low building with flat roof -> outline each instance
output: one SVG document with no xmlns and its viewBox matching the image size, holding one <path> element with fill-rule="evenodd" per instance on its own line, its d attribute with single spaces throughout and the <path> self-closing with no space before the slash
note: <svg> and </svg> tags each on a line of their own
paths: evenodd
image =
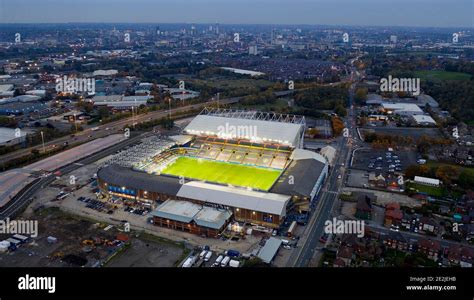
<svg viewBox="0 0 474 300">
<path fill-rule="evenodd" d="M 413 120 L 417 125 L 426 126 L 434 126 L 436 125 L 436 121 L 430 116 L 426 115 L 415 115 L 411 116 Z"/>
<path fill-rule="evenodd" d="M 25 131 L 24 130 L 20 130 L 18 131 L 14 129 L 5 127 L 0 127 L 0 146 L 11 146 L 19 144 L 25 141 L 26 135 L 27 135 Z"/>
<path fill-rule="evenodd" d="M 219 209 L 187 201 L 169 200 L 162 204 L 155 210 L 151 212 L 153 219 L 153 223 L 157 226 L 166 227 L 209 237 L 217 237 L 224 229 L 229 222 L 232 214 L 229 210 L 223 209 Z"/>
<path fill-rule="evenodd" d="M 381 106 L 382 110 L 388 113 L 391 113 L 399 115 L 406 116 L 418 115 L 423 114 L 423 112 L 419 106 L 415 104 L 407 103 L 387 103 L 385 102 L 381 104 Z"/>
<path fill-rule="evenodd" d="M 439 186 L 440 184 L 440 180 L 426 177 L 419 176 L 415 176 L 414 179 L 415 182 L 418 183 L 426 185 L 435 186 Z"/>
<path fill-rule="evenodd" d="M 274 237 L 270 237 L 266 242 L 265 244 L 260 250 L 257 256 L 259 258 L 264 262 L 268 264 L 270 264 L 273 260 L 277 253 L 283 241 L 279 239 Z"/>
</svg>

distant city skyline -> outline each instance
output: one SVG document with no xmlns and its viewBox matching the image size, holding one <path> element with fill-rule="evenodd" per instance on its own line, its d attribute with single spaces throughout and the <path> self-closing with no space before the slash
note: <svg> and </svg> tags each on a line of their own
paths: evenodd
<svg viewBox="0 0 474 300">
<path fill-rule="evenodd" d="M 128 0 L 0 0 L 0 23 L 66 23 L 70 22 L 93 23 L 201 23 L 242 24 L 327 25 L 372 26 L 406 26 L 429 27 L 473 27 L 474 21 L 473 0 L 402 0 L 395 2 L 388 0 L 295 0 L 291 1 L 275 0 L 139 0 L 132 1 Z"/>
</svg>

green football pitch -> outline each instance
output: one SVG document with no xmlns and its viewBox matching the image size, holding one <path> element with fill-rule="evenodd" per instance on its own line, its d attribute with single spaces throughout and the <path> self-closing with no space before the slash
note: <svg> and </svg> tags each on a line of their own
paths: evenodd
<svg viewBox="0 0 474 300">
<path fill-rule="evenodd" d="M 246 187 L 268 191 L 282 172 L 278 170 L 268 169 L 229 163 L 189 157 L 179 157 L 175 162 L 167 166 L 161 173 L 176 176 L 181 176 L 187 178 L 225 184 L 230 184 L 235 186 Z"/>
</svg>

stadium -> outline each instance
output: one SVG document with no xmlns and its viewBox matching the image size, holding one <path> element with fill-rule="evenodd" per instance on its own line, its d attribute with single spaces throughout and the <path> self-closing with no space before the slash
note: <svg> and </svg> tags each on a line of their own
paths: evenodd
<svg viewBox="0 0 474 300">
<path fill-rule="evenodd" d="M 135 146 L 115 156 L 97 172 L 100 191 L 110 197 L 120 197 L 137 201 L 152 208 L 153 224 L 207 236 L 215 237 L 231 222 L 235 221 L 263 226 L 269 228 L 278 228 L 289 213 L 304 213 L 309 211 L 311 204 L 315 201 L 328 172 L 327 159 L 318 153 L 302 149 L 305 126 L 305 117 L 261 112 L 206 108 L 184 128 L 181 135 L 166 137 L 151 136 Z"/>
</svg>

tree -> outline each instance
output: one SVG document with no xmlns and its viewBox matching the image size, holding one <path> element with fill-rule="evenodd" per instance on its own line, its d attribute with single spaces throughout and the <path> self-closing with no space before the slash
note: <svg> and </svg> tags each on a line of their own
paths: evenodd
<svg viewBox="0 0 474 300">
<path fill-rule="evenodd" d="M 344 117 L 347 115 L 347 110 L 341 105 L 337 105 L 334 110 L 337 115 Z"/>
<path fill-rule="evenodd" d="M 405 176 L 409 178 L 413 178 L 416 176 L 427 176 L 429 173 L 429 169 L 427 166 L 423 165 L 412 165 L 408 166 L 405 172 Z"/>
<path fill-rule="evenodd" d="M 458 177 L 458 173 L 457 168 L 447 165 L 446 166 L 442 166 L 438 167 L 434 175 L 446 184 L 449 184 Z"/>
<path fill-rule="evenodd" d="M 354 99 L 358 104 L 364 103 L 367 99 L 367 96 L 368 92 L 367 88 L 358 88 L 356 91 Z"/>
</svg>

